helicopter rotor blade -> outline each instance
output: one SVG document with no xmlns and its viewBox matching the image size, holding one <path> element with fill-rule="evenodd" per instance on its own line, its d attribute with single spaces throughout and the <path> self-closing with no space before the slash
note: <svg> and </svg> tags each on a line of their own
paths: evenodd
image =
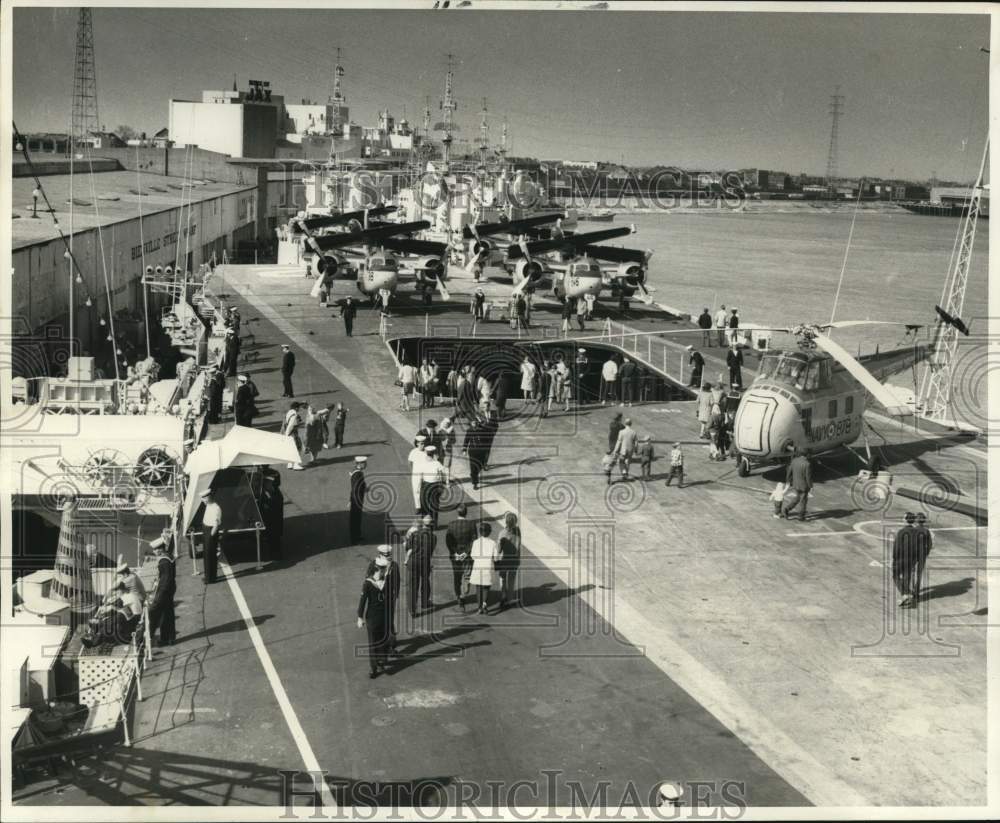
<svg viewBox="0 0 1000 823">
<path fill-rule="evenodd" d="M 860 363 L 845 349 L 826 335 L 818 333 L 813 337 L 816 346 L 829 354 L 881 404 L 891 416 L 898 417 L 910 414 L 911 410 L 905 405 L 900 404 L 898 398 L 881 383 Z"/>
</svg>

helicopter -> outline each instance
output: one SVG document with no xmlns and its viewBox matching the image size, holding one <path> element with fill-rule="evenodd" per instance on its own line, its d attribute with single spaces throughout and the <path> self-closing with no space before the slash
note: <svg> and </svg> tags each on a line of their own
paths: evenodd
<svg viewBox="0 0 1000 823">
<path fill-rule="evenodd" d="M 444 283 L 447 276 L 444 262 L 448 244 L 414 239 L 407 236 L 429 228 L 429 221 L 415 221 L 408 223 L 382 223 L 370 224 L 361 230 L 332 233 L 310 239 L 310 244 L 319 256 L 317 267 L 320 274 L 350 272 L 352 262 L 356 263 L 357 288 L 373 302 L 378 294 L 390 294 L 395 292 L 401 274 L 412 274 L 420 288 L 435 286 L 444 300 L 451 298 Z M 411 255 L 417 257 L 407 272 L 397 255 Z M 333 250 L 342 250 L 338 256 Z"/>
<path fill-rule="evenodd" d="M 523 237 L 507 250 L 507 261 L 514 261 L 512 271 L 515 282 L 514 295 L 519 294 L 526 289 L 536 287 L 546 275 L 552 275 L 553 293 L 560 299 L 574 299 L 588 295 L 598 296 L 604 288 L 620 289 L 625 296 L 631 296 L 637 290 L 642 290 L 644 303 L 653 302 L 650 292 L 645 285 L 647 267 L 653 251 L 649 251 L 594 245 L 599 242 L 636 233 L 635 225 L 584 233 L 571 234 L 563 233 L 558 223 L 550 239 L 527 242 Z M 536 256 L 545 253 L 558 255 L 558 259 Z M 611 267 L 602 264 L 601 260 L 615 264 Z"/>
<path fill-rule="evenodd" d="M 733 448 L 739 476 L 747 477 L 754 467 L 769 465 L 788 457 L 793 449 L 802 449 L 817 454 L 845 447 L 868 465 L 872 464 L 871 452 L 864 429 L 864 414 L 869 393 L 893 418 L 914 413 L 880 382 L 926 358 L 927 348 L 916 343 L 915 334 L 921 325 L 875 321 L 840 321 L 826 324 L 767 329 L 792 334 L 798 338 L 798 349 L 767 349 L 763 351 L 756 377 L 740 398 L 733 429 Z M 864 365 L 823 331 L 867 324 L 904 326 L 907 336 L 914 335 L 913 347 L 864 358 Z M 867 460 L 850 447 L 859 437 L 864 437 Z"/>
</svg>

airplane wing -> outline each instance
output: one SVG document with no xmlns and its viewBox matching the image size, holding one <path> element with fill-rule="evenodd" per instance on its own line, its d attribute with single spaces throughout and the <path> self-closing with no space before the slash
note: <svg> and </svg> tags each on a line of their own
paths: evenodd
<svg viewBox="0 0 1000 823">
<path fill-rule="evenodd" d="M 467 225 L 463 229 L 463 238 L 468 240 L 483 236 L 489 236 L 497 234 L 519 234 L 530 228 L 552 223 L 565 217 L 565 214 L 555 213 L 516 220 L 477 224 L 473 227 Z"/>
<path fill-rule="evenodd" d="M 423 256 L 434 256 L 445 258 L 448 250 L 448 244 L 407 238 L 390 237 L 381 241 L 381 245 L 385 248 L 403 254 Z"/>
<path fill-rule="evenodd" d="M 911 410 L 906 406 L 900 405 L 896 396 L 884 387 L 880 381 L 860 363 L 845 349 L 826 335 L 817 333 L 813 339 L 818 347 L 828 353 L 856 379 L 886 410 L 892 416 L 902 416 L 910 414 Z"/>
<path fill-rule="evenodd" d="M 603 241 L 625 236 L 631 234 L 633 230 L 630 226 L 585 233 L 581 233 L 548 240 L 537 241 L 525 244 L 529 256 L 557 250 L 582 251 L 586 246 Z M 508 250 L 508 259 L 518 259 L 525 256 L 525 249 L 519 245 L 512 245 Z"/>
<path fill-rule="evenodd" d="M 375 244 L 388 239 L 402 235 L 411 234 L 429 228 L 431 224 L 427 221 L 416 221 L 408 223 L 390 224 L 381 225 L 358 232 L 330 234 L 317 237 L 313 241 L 321 251 L 337 248 Z"/>
<path fill-rule="evenodd" d="M 365 217 L 365 209 L 333 215 L 323 216 L 298 220 L 298 223 L 308 234 L 320 228 L 338 225 L 345 225 L 353 220 L 363 221 Z M 366 210 L 369 218 L 380 217 L 395 212 L 397 207 L 393 206 L 381 206 Z"/>
<path fill-rule="evenodd" d="M 610 262 L 627 263 L 645 263 L 650 255 L 646 251 L 624 248 L 604 246 L 593 246 L 589 245 L 584 247 L 581 251 L 596 259 Z"/>
</svg>

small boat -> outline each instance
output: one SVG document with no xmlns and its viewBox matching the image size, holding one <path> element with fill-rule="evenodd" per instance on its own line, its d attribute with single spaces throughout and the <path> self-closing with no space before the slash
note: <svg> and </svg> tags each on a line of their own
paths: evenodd
<svg viewBox="0 0 1000 823">
<path fill-rule="evenodd" d="M 612 222 L 616 215 L 616 213 L 606 209 L 593 212 L 580 212 L 578 215 L 578 220 L 593 222 Z"/>
</svg>

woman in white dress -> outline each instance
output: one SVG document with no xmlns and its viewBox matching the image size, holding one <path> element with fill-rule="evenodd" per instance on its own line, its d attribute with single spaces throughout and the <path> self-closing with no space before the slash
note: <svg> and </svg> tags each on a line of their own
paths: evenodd
<svg viewBox="0 0 1000 823">
<path fill-rule="evenodd" d="M 525 401 L 532 401 L 534 398 L 534 391 L 536 372 L 536 366 L 531 362 L 530 357 L 526 356 L 520 368 L 522 378 L 520 387 Z"/>
<path fill-rule="evenodd" d="M 498 547 L 496 542 L 489 537 L 492 531 L 491 524 L 481 521 L 478 526 L 479 537 L 472 544 L 470 553 L 473 563 L 470 579 L 470 584 L 476 586 L 479 607 L 477 613 L 486 614 L 488 596 L 495 577 L 495 562 L 498 556 Z"/>
</svg>

